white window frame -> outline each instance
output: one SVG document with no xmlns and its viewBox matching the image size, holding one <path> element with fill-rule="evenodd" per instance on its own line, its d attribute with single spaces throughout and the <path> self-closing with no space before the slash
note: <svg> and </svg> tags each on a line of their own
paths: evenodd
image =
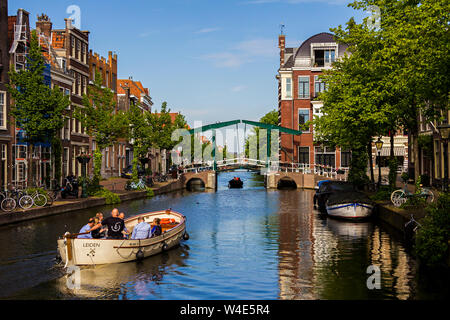
<svg viewBox="0 0 450 320">
<path fill-rule="evenodd" d="M 308 75 L 304 76 L 298 76 L 297 82 L 298 88 L 298 99 L 310 99 L 310 76 Z M 307 79 L 307 81 L 308 79 L 306 89 L 307 87 L 307 92 L 306 95 L 304 91 L 302 95 L 300 95 L 300 82 L 301 78 L 302 80 Z M 304 82 L 303 80 L 302 83 Z"/>
<path fill-rule="evenodd" d="M 298 120 L 297 118 L 298 126 L 298 130 L 300 130 L 303 132 L 301 133 L 311 133 L 310 127 L 309 129 L 308 127 L 308 131 L 305 131 L 300 129 L 300 111 L 306 111 L 304 110 L 308 111 L 308 120 L 306 121 L 310 121 L 311 119 L 311 113 L 309 107 L 308 109 L 306 108 L 298 108 L 297 112 Z"/>
<path fill-rule="evenodd" d="M 0 125 L 0 129 L 7 129 L 7 95 L 6 91 L 0 91 L 0 96 L 3 98 L 0 98 L 0 121 L 4 123 Z"/>
</svg>

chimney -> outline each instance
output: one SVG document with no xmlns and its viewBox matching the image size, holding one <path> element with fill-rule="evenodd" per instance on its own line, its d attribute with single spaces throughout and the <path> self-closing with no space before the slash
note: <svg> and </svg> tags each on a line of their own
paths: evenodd
<svg viewBox="0 0 450 320">
<path fill-rule="evenodd" d="M 280 66 L 283 66 L 285 61 L 284 62 L 285 50 L 285 35 L 281 34 L 280 36 L 279 34 L 279 39 L 280 57 Z"/>
<path fill-rule="evenodd" d="M 36 24 L 36 29 L 38 34 L 43 34 L 47 39 L 51 40 L 52 23 L 51 22 L 47 15 L 43 14 L 42 14 L 39 16 L 38 14 Z"/>
<path fill-rule="evenodd" d="M 71 29 L 73 28 L 72 23 L 72 19 L 70 18 L 66 18 L 64 19 L 65 21 L 66 29 Z"/>
</svg>

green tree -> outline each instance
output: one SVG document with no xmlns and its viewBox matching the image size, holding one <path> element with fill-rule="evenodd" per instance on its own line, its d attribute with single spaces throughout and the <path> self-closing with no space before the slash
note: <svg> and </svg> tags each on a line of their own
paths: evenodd
<svg viewBox="0 0 450 320">
<path fill-rule="evenodd" d="M 149 112 L 142 109 L 137 105 L 133 103 L 127 113 L 127 121 L 129 125 L 128 137 L 130 141 L 133 141 L 133 152 L 134 156 L 132 164 L 132 179 L 136 182 L 138 178 L 138 168 L 137 168 L 139 159 L 146 158 L 148 152 L 150 148 L 154 146 L 155 142 L 155 137 L 156 133 L 153 127 L 149 123 L 147 117 Z"/>
<path fill-rule="evenodd" d="M 42 53 L 35 30 L 33 30 L 30 41 L 29 53 L 27 56 L 27 66 L 25 70 L 16 71 L 12 67 L 9 74 L 11 83 L 8 88 L 12 98 L 11 113 L 17 122 L 17 126 L 23 129 L 26 134 L 26 140 L 30 145 L 30 154 L 34 145 L 38 142 L 50 142 L 54 152 L 55 173 L 55 177 L 59 182 L 61 175 L 61 140 L 57 137 L 64 125 L 64 119 L 63 114 L 65 109 L 69 106 L 70 102 L 67 96 L 65 96 L 57 86 L 52 89 L 44 83 L 44 78 L 45 60 Z"/>
<path fill-rule="evenodd" d="M 167 102 L 163 102 L 161 106 L 160 112 L 148 113 L 147 116 L 147 120 L 149 125 L 152 129 L 155 134 L 154 137 L 154 142 L 156 146 L 168 152 L 170 151 L 180 142 L 181 138 L 177 141 L 172 140 L 172 134 L 174 130 L 178 129 L 187 128 L 187 124 L 184 116 L 180 114 L 176 115 L 173 122 L 170 113 L 171 109 L 167 107 Z"/>
<path fill-rule="evenodd" d="M 408 0 L 364 0 L 352 2 L 349 6 L 358 9 L 368 9 L 372 4 L 381 8 L 381 24 L 379 29 L 374 29 L 367 25 L 367 18 L 360 25 L 352 19 L 348 22 L 345 29 L 341 25 L 333 30 L 337 41 L 349 45 L 348 51 L 350 55 L 335 63 L 333 69 L 325 73 L 324 80 L 327 84 L 327 90 L 318 97 L 324 101 L 323 116 L 314 120 L 319 140 L 328 141 L 361 154 L 364 147 L 370 143 L 373 136 L 386 135 L 388 130 L 393 131 L 400 128 L 407 128 L 410 134 L 415 138 L 418 131 L 418 116 L 420 112 L 430 119 L 437 119 L 442 111 L 448 110 L 449 85 L 448 68 L 448 48 L 449 38 L 448 25 L 449 5 L 447 1 L 435 0 L 412 1 Z M 418 155 L 417 139 L 414 140 L 415 155 Z M 362 172 L 352 177 L 366 175 Z"/>
<path fill-rule="evenodd" d="M 121 111 L 116 111 L 116 104 L 113 91 L 108 88 L 102 86 L 102 78 L 100 73 L 96 69 L 96 74 L 94 84 L 88 87 L 88 94 L 83 96 L 82 103 L 84 107 L 75 109 L 74 117 L 79 120 L 86 131 L 96 141 L 96 149 L 94 152 L 94 161 L 96 164 L 101 163 L 102 156 L 102 152 L 105 148 L 113 145 L 119 139 L 127 136 L 129 126 L 127 116 Z M 94 172 L 93 183 L 98 184 L 101 178 L 101 166 L 95 165 Z"/>
<path fill-rule="evenodd" d="M 252 155 L 256 155 L 257 159 L 260 159 L 260 150 L 262 154 L 266 154 L 267 139 L 266 135 L 260 139 L 260 127 L 252 127 L 252 134 L 246 139 L 245 144 L 245 155 L 248 159 Z M 278 125 L 278 111 L 272 110 L 264 115 L 264 116 L 260 118 L 259 122 L 274 125 Z"/>
</svg>

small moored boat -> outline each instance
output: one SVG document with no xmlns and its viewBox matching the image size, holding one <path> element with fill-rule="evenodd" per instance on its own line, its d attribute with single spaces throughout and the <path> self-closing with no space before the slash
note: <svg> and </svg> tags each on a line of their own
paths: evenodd
<svg viewBox="0 0 450 320">
<path fill-rule="evenodd" d="M 231 180 L 228 182 L 228 187 L 231 188 L 243 188 L 243 182 L 240 178 L 236 178 Z"/>
<path fill-rule="evenodd" d="M 78 234 L 73 234 L 67 233 L 57 241 L 58 245 L 58 251 L 62 261 L 66 267 L 72 265 L 94 265 L 127 262 L 142 259 L 159 253 L 167 250 L 179 244 L 182 239 L 188 240 L 188 235 L 185 230 L 186 217 L 180 213 L 170 210 L 166 210 L 141 214 L 125 220 L 125 226 L 131 232 L 138 221 L 138 217 L 143 217 L 145 222 L 152 224 L 155 218 L 161 218 L 162 235 L 150 238 L 138 240 L 124 239 L 89 239 L 77 238 Z"/>
<path fill-rule="evenodd" d="M 372 213 L 374 204 L 366 195 L 360 192 L 345 192 L 332 194 L 328 199 L 326 205 L 326 210 L 328 215 L 334 217 L 348 219 L 361 219 L 368 218 Z"/>
</svg>

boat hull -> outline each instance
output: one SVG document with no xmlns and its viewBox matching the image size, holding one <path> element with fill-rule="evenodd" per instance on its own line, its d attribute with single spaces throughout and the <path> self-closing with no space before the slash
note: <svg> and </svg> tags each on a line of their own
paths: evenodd
<svg viewBox="0 0 450 320">
<path fill-rule="evenodd" d="M 368 204 L 359 203 L 345 203 L 329 205 L 326 205 L 327 214 L 332 217 L 355 220 L 356 219 L 363 219 L 367 218 L 371 216 L 373 210 L 373 206 Z"/>
<path fill-rule="evenodd" d="M 151 221 L 155 218 L 175 218 L 177 225 L 171 229 L 164 232 L 159 236 L 151 238 L 138 240 L 131 240 L 123 239 L 119 240 L 113 239 L 91 239 L 71 238 L 67 236 L 57 241 L 58 245 L 58 251 L 65 266 L 74 265 L 80 266 L 85 265 L 95 265 L 117 263 L 127 262 L 141 259 L 149 257 L 179 245 L 185 233 L 185 217 L 182 215 L 173 211 L 168 214 L 163 211 L 152 213 L 142 214 L 146 222 Z M 137 224 L 138 215 L 125 221 L 127 229 L 130 230 Z"/>
<path fill-rule="evenodd" d="M 231 188 L 243 188 L 243 181 L 241 180 L 230 180 L 228 184 L 228 187 Z"/>
</svg>

